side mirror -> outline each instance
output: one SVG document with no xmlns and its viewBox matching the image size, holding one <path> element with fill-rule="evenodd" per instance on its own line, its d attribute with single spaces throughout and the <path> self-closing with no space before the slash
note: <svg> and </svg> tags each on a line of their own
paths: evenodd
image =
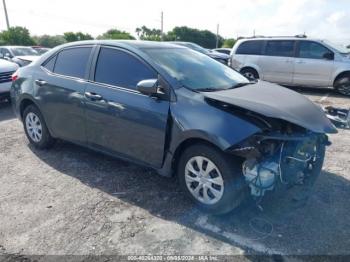
<svg viewBox="0 0 350 262">
<path fill-rule="evenodd" d="M 164 93 L 161 88 L 161 87 L 158 86 L 158 80 L 156 79 L 146 79 L 148 80 L 143 80 L 138 83 L 137 86 L 137 90 L 141 93 L 148 96 L 153 97 L 160 97 L 164 95 Z"/>
<path fill-rule="evenodd" d="M 329 60 L 334 60 L 334 53 L 328 52 L 330 53 L 325 53 L 323 56 L 324 59 Z"/>
</svg>

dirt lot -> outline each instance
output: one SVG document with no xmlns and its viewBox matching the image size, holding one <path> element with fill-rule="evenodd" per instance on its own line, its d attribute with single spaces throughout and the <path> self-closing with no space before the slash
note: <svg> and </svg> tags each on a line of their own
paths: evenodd
<svg viewBox="0 0 350 262">
<path fill-rule="evenodd" d="M 246 208 L 222 217 L 208 216 L 195 209 L 179 191 L 175 179 L 162 178 L 150 170 L 96 153 L 71 144 L 60 142 L 50 151 L 39 151 L 31 147 L 24 135 L 21 123 L 14 118 L 9 104 L 3 103 L 0 106 L 0 254 L 15 254 L 24 256 L 49 254 L 54 255 L 72 254 L 76 255 L 99 254 L 109 255 L 146 254 L 212 255 L 255 254 L 309 255 L 350 254 L 350 130 L 339 130 L 339 134 L 330 136 L 333 144 L 328 150 L 324 170 L 316 184 L 313 194 L 305 206 L 288 198 L 264 200 L 262 212 L 257 207 Z M 345 107 L 350 107 L 350 99 L 338 96 L 326 90 L 309 90 L 303 89 L 300 91 L 317 103 L 328 104 Z"/>
</svg>

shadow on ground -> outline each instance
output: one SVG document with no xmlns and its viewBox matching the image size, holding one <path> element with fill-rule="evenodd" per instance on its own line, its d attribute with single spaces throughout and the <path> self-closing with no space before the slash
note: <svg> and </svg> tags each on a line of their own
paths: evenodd
<svg viewBox="0 0 350 262">
<path fill-rule="evenodd" d="M 241 208 L 233 213 L 220 217 L 203 214 L 192 206 L 178 188 L 176 179 L 160 177 L 153 171 L 76 146 L 68 143 L 58 142 L 51 151 L 41 151 L 31 148 L 38 157 L 55 169 L 69 176 L 76 178 L 89 187 L 96 188 L 109 194 L 116 198 L 146 210 L 152 214 L 163 219 L 175 222 L 220 240 L 242 248 L 248 254 L 253 254 L 259 251 L 279 252 L 290 255 L 309 254 L 349 254 L 350 238 L 350 205 L 348 199 L 350 199 L 350 182 L 338 175 L 326 172 L 322 173 L 314 189 L 314 193 L 304 206 L 292 201 L 289 195 L 280 199 L 269 197 L 261 204 L 264 208 L 263 212 L 251 205 L 247 208 Z"/>
</svg>

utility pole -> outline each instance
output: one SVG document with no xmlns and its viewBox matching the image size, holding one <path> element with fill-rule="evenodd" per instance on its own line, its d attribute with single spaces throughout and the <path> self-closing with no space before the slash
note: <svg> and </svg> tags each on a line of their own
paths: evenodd
<svg viewBox="0 0 350 262">
<path fill-rule="evenodd" d="M 161 41 L 163 41 L 163 35 L 164 31 L 163 33 L 164 29 L 164 15 L 162 10 L 161 13 Z"/>
<path fill-rule="evenodd" d="M 216 41 L 216 48 L 218 48 L 219 42 L 219 24 L 217 24 L 217 28 Z"/>
<path fill-rule="evenodd" d="M 3 0 L 3 4 L 6 20 L 7 25 L 7 29 L 8 31 L 10 27 L 9 20 L 7 10 L 6 4 L 5 0 Z"/>
</svg>

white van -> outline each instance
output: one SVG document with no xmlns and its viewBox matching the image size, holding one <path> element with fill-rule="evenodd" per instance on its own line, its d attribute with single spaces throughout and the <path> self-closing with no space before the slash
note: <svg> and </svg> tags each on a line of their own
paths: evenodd
<svg viewBox="0 0 350 262">
<path fill-rule="evenodd" d="M 251 79 L 259 79 L 284 85 L 294 86 L 317 87 L 334 87 L 339 93 L 350 96 L 350 50 L 342 47 L 337 46 L 327 41 L 311 39 L 304 37 L 265 37 L 261 38 L 254 38 L 242 39 L 236 42 L 231 52 L 231 59 L 230 63 L 231 67 L 239 71 L 247 77 Z"/>
</svg>

